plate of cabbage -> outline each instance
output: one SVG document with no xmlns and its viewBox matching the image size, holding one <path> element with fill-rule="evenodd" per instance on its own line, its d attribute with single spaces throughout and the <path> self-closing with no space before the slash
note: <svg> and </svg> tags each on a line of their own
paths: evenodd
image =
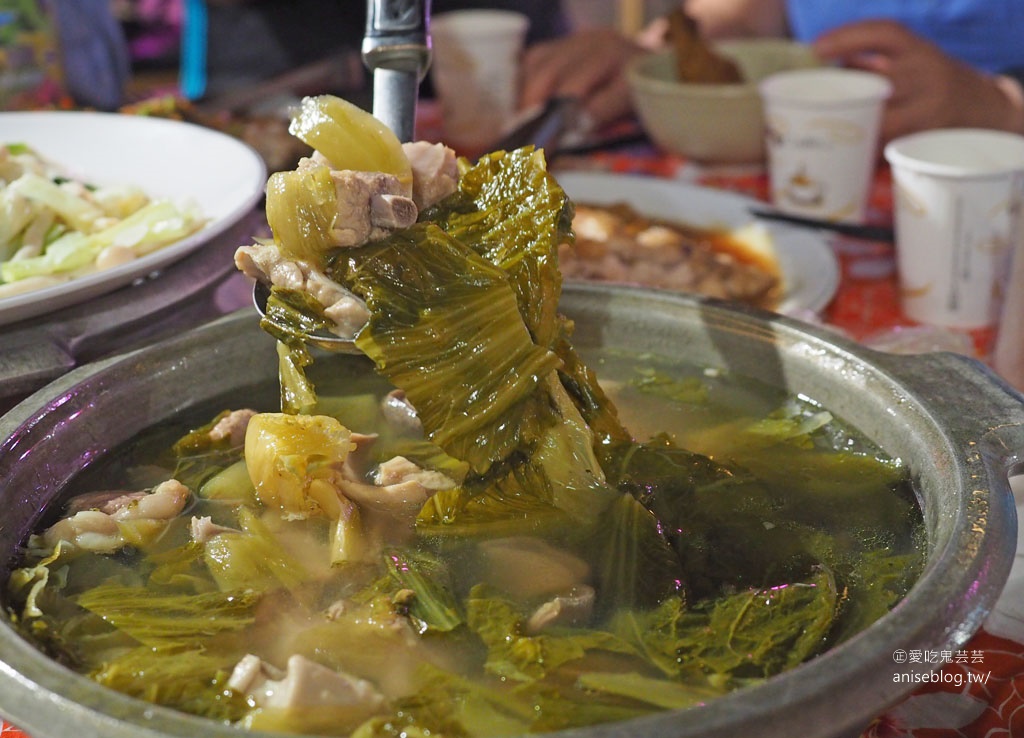
<svg viewBox="0 0 1024 738">
<path fill-rule="evenodd" d="M 0 113 L 0 326 L 89 300 L 152 274 L 193 252 L 243 218 L 261 197 L 267 174 L 261 158 L 247 145 L 223 133 L 182 122 L 136 116 L 89 112 L 52 111 Z"/>
</svg>

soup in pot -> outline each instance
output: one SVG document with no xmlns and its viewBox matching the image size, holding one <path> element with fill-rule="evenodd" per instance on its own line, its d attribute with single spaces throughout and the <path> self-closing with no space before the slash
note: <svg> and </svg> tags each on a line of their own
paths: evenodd
<svg viewBox="0 0 1024 738">
<path fill-rule="evenodd" d="M 333 98 L 307 99 L 292 127 L 318 154 L 268 182 L 267 213 L 275 238 L 240 249 L 235 261 L 271 290 L 264 327 L 278 342 L 280 387 L 249 389 L 161 424 L 84 472 L 26 544 L 25 557 L 6 585 L 8 614 L 29 640 L 68 667 L 127 695 L 244 728 L 345 736 L 503 736 L 584 726 L 694 706 L 769 678 L 817 656 L 871 624 L 903 598 L 922 570 L 925 544 L 920 510 L 905 468 L 811 399 L 788 396 L 753 379 L 646 355 L 574 347 L 572 321 L 559 314 L 558 250 L 571 239 L 572 207 L 537 151 L 496 152 L 471 165 L 440 145 L 400 144 L 367 115 Z M 326 331 L 351 342 L 364 357 L 324 355 L 309 348 L 310 335 Z"/>
</svg>

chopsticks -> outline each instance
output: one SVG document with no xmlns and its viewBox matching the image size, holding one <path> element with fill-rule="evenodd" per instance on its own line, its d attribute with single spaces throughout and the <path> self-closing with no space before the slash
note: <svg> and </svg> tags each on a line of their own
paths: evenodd
<svg viewBox="0 0 1024 738">
<path fill-rule="evenodd" d="M 782 222 L 804 227 L 815 228 L 853 237 L 889 243 L 895 243 L 895 234 L 893 228 L 887 226 L 838 222 L 815 218 L 787 214 L 772 210 L 757 208 L 750 208 L 749 212 L 757 218 Z"/>
</svg>

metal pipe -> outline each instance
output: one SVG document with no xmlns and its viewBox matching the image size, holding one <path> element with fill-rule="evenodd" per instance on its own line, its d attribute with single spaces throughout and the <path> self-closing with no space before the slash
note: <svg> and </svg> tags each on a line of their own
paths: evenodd
<svg viewBox="0 0 1024 738">
<path fill-rule="evenodd" d="M 414 135 L 418 87 L 430 63 L 429 24 L 430 0 L 368 0 L 366 31 L 362 46 L 362 59 L 373 75 L 373 115 L 391 128 L 401 141 L 411 141 Z"/>
</svg>

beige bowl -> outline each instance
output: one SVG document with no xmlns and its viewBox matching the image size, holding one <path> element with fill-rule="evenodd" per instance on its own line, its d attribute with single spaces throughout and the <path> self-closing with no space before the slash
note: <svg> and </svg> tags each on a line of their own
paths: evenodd
<svg viewBox="0 0 1024 738">
<path fill-rule="evenodd" d="M 672 51 L 657 52 L 641 56 L 632 61 L 627 71 L 634 106 L 640 121 L 651 140 L 662 149 L 703 162 L 725 163 L 756 162 L 764 158 L 763 112 L 757 89 L 760 80 L 780 70 L 818 66 L 819 62 L 807 46 L 782 39 L 752 39 L 723 42 L 715 46 L 718 52 L 736 62 L 745 80 L 738 84 L 712 84 L 682 83 L 676 80 L 674 55 Z"/>
</svg>

